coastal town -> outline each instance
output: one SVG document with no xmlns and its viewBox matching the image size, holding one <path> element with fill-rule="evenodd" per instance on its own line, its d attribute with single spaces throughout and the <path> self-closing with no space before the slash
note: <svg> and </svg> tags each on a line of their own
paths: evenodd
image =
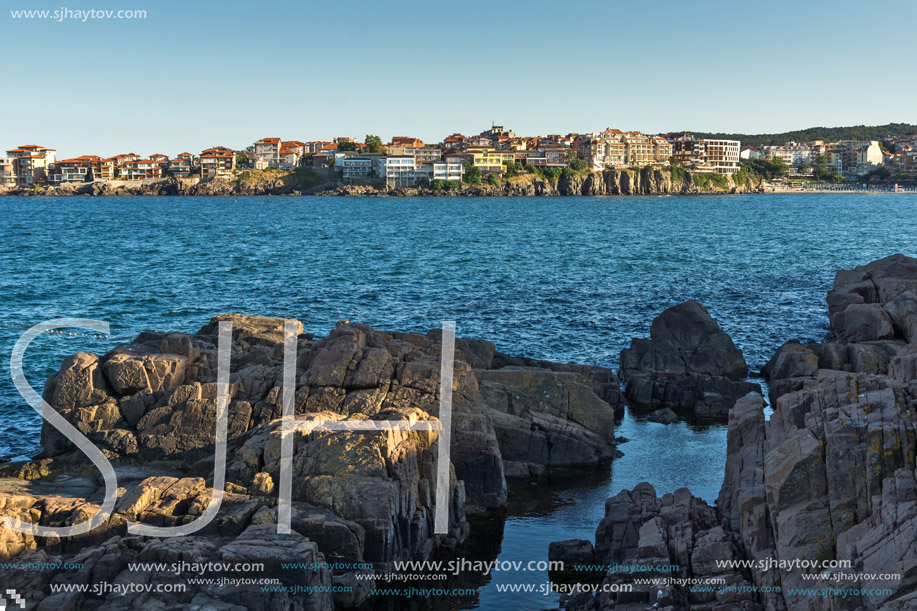
<svg viewBox="0 0 917 611">
<path fill-rule="evenodd" d="M 833 182 L 874 178 L 913 181 L 917 176 L 917 134 L 892 137 L 882 141 L 788 142 L 782 145 L 743 146 L 741 141 L 698 137 L 686 132 L 653 135 L 611 128 L 595 133 L 524 137 L 496 124 L 476 135 L 450 134 L 437 143 L 426 143 L 416 137 L 396 136 L 386 143 L 376 135 L 367 135 L 364 140 L 341 136 L 330 141 L 304 141 L 267 136 L 240 150 L 215 145 L 196 154 L 186 151 L 171 156 L 161 153 L 142 155 L 132 152 L 113 155 L 84 154 L 74 158 L 58 159 L 54 148 L 28 143 L 8 150 L 0 160 L 0 190 L 34 188 L 101 181 L 135 183 L 170 178 L 207 180 L 234 179 L 244 172 L 308 168 L 323 180 L 340 184 L 382 188 L 407 188 L 431 185 L 448 188 L 467 183 L 495 182 L 523 172 L 556 177 L 565 170 L 581 172 L 631 168 L 680 169 L 696 174 L 733 175 L 744 170 L 762 173 L 768 179 L 812 179 Z"/>
</svg>

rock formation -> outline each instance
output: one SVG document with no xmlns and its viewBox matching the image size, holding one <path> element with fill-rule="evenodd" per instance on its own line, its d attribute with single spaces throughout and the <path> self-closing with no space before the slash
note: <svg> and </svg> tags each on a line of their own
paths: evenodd
<svg viewBox="0 0 917 611">
<path fill-rule="evenodd" d="M 760 192 L 763 188 L 758 178 L 749 176 L 742 182 L 737 182 L 733 176 L 723 175 L 723 187 L 696 185 L 691 174 L 687 172 L 677 179 L 669 170 L 647 167 L 639 169 L 611 169 L 598 172 L 579 173 L 571 176 L 562 175 L 555 183 L 529 174 L 494 185 L 464 185 L 462 189 L 435 190 L 427 187 L 396 188 L 350 185 L 342 185 L 333 181 L 317 183 L 303 182 L 295 171 L 257 182 L 224 179 L 174 178 L 139 182 L 117 181 L 98 181 L 87 183 L 71 183 L 52 187 L 0 189 L 0 195 L 48 196 L 257 196 L 282 195 L 379 196 L 421 196 L 426 197 L 449 196 L 488 197 L 511 196 L 565 196 L 730 194 Z"/>
<path fill-rule="evenodd" d="M 87 535 L 54 539 L 35 538 L 0 527 L 0 558 L 35 562 L 45 557 L 85 563 L 83 572 L 23 573 L 17 577 L 17 590 L 46 606 L 101 603 L 124 609 L 168 601 L 149 594 L 127 598 L 72 594 L 48 597 L 50 583 L 129 580 L 128 563 L 191 558 L 216 562 L 227 558 L 266 562 L 265 576 L 280 578 L 283 585 L 324 589 L 328 596 L 309 598 L 280 592 L 264 598 L 258 585 L 249 585 L 225 592 L 215 587 L 191 587 L 180 603 L 224 608 L 245 593 L 256 595 L 261 609 L 324 609 L 359 606 L 374 582 L 357 578 L 358 571 L 320 569 L 320 563 L 337 561 L 389 570 L 395 560 L 426 559 L 459 545 L 469 534 L 467 514 L 498 510 L 506 504 L 505 466 L 516 475 L 537 475 L 552 466 L 593 465 L 610 459 L 614 451 L 614 411 L 622 402 L 618 382 L 611 370 L 512 357 L 497 353 L 490 342 L 457 338 L 455 352 L 448 535 L 434 534 L 436 433 L 429 431 L 342 432 L 297 430 L 294 435 L 292 537 L 276 536 L 282 407 L 283 319 L 220 314 L 196 334 L 148 332 L 100 357 L 82 352 L 67 358 L 45 385 L 43 398 L 113 461 L 121 487 L 113 518 Z M 300 420 L 415 423 L 438 418 L 441 330 L 426 334 L 385 332 L 344 321 L 319 341 L 297 326 L 295 412 Z M 42 430 L 42 459 L 0 468 L 0 511 L 44 527 L 82 522 L 97 511 L 105 492 L 83 454 L 48 423 Z M 129 534 L 126 522 L 178 527 L 200 517 L 212 497 L 217 400 L 216 370 L 219 321 L 233 322 L 225 493 L 217 518 L 193 536 L 162 540 Z M 281 558 L 286 562 L 310 562 L 318 569 L 288 575 L 276 565 Z M 331 593 L 331 584 L 353 586 L 353 591 Z M 185 581 L 190 575 L 180 572 L 172 577 Z"/>
<path fill-rule="evenodd" d="M 630 348 L 621 351 L 620 372 L 621 378 L 626 381 L 625 394 L 627 399 L 638 405 L 687 409 L 698 415 L 726 415 L 736 399 L 750 392 L 760 392 L 759 385 L 743 381 L 749 372 L 743 355 L 703 306 L 695 301 L 688 301 L 664 310 L 651 324 L 650 339 L 633 339 Z"/>
<path fill-rule="evenodd" d="M 715 511 L 683 490 L 658 498 L 647 483 L 607 500 L 605 517 L 597 529 L 593 555 L 594 563 L 679 564 L 683 577 L 725 579 L 722 583 L 748 586 L 701 593 L 679 585 L 673 589 L 637 586 L 634 592 L 571 597 L 566 609 L 716 609 L 821 610 L 852 609 L 899 611 L 917 608 L 917 376 L 917 346 L 909 330 L 917 311 L 910 293 L 917 282 L 917 260 L 897 255 L 852 270 L 839 272 L 828 300 L 833 340 L 808 346 L 793 342 L 782 347 L 766 367 L 774 413 L 766 420 L 763 398 L 753 394 L 739 399 L 729 413 L 726 471 Z M 743 559 L 748 567 L 726 570 L 716 566 L 716 560 Z M 556 545 L 555 554 L 575 557 L 575 545 Z M 608 572 L 603 579 L 611 585 L 634 577 Z M 820 565 L 792 566 L 801 561 Z"/>
</svg>

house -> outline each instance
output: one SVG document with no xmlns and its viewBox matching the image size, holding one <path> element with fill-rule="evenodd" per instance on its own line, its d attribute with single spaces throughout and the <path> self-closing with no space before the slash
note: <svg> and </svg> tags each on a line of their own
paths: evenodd
<svg viewBox="0 0 917 611">
<path fill-rule="evenodd" d="M 740 153 L 740 159 L 762 159 L 762 154 L 761 150 L 757 147 L 751 146 L 742 146 Z"/>
<path fill-rule="evenodd" d="M 393 156 L 415 156 L 415 147 L 408 145 L 394 144 L 390 144 L 383 147 L 385 154 Z"/>
<path fill-rule="evenodd" d="M 480 136 L 489 140 L 497 147 L 501 137 L 509 140 L 516 137 L 516 134 L 510 130 L 506 130 L 503 126 L 499 126 L 492 123 L 492 127 L 488 130 L 481 132 Z"/>
<path fill-rule="evenodd" d="M 409 137 L 396 136 L 392 138 L 390 145 L 395 146 L 404 146 L 414 148 L 421 148 L 425 145 L 420 139 Z"/>
<path fill-rule="evenodd" d="M 493 147 L 493 143 L 490 138 L 482 136 L 477 136 L 469 139 L 465 144 L 466 148 L 474 147 L 479 148 L 489 147 Z"/>
<path fill-rule="evenodd" d="M 321 151 L 323 147 L 332 143 L 328 141 L 313 141 L 304 143 L 304 151 L 303 156 L 316 153 Z"/>
<path fill-rule="evenodd" d="M 47 171 L 50 165 L 56 161 L 56 150 L 37 145 L 23 145 L 7 151 L 8 158 L 12 160 L 12 166 L 18 185 L 25 186 L 47 182 Z"/>
<path fill-rule="evenodd" d="M 446 149 L 463 150 L 465 146 L 467 139 L 465 136 L 459 133 L 454 133 L 444 139 L 443 146 Z"/>
<path fill-rule="evenodd" d="M 235 166 L 236 155 L 234 151 L 226 147 L 220 146 L 216 146 L 203 151 L 199 157 L 202 178 L 209 178 L 230 175 Z"/>
<path fill-rule="evenodd" d="M 298 147 L 290 147 L 284 142 L 280 150 L 278 167 L 288 169 L 298 167 L 302 156 L 301 152 L 302 148 Z"/>
<path fill-rule="evenodd" d="M 280 163 L 281 142 L 280 138 L 271 137 L 260 139 L 254 143 L 253 157 L 252 161 L 254 169 L 262 169 L 278 167 Z"/>
<path fill-rule="evenodd" d="M 285 148 L 290 150 L 296 153 L 300 157 L 304 157 L 311 152 L 307 150 L 307 143 L 295 140 L 291 140 L 289 141 L 282 141 L 281 146 L 282 149 Z"/>
</svg>

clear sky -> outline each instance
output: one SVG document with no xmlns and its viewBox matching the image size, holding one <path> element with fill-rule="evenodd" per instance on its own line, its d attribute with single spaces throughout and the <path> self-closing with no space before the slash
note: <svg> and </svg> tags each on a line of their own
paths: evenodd
<svg viewBox="0 0 917 611">
<path fill-rule="evenodd" d="M 760 133 L 820 126 L 917 122 L 917 81 L 913 74 L 917 4 L 911 0 L 806 2 L 528 1 L 313 1 L 219 2 L 128 0 L 5 0 L 0 26 L 5 68 L 0 87 L 5 104 L 0 123 L 0 150 L 34 143 L 58 149 L 60 158 L 82 154 L 197 152 L 214 144 L 241 148 L 266 135 L 306 141 L 340 136 L 409 135 L 436 142 L 452 132 L 477 133 L 494 121 L 523 135 L 597 131 L 609 126 L 652 133 L 683 129 Z M 131 9 L 148 11 L 146 20 L 13 19 L 11 9 Z"/>
</svg>

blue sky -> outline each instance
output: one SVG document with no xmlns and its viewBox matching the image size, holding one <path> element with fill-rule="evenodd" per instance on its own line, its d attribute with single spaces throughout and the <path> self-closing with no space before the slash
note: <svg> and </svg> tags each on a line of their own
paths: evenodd
<svg viewBox="0 0 917 611">
<path fill-rule="evenodd" d="M 329 139 L 336 136 L 409 135 L 436 142 L 453 131 L 477 133 L 495 121 L 524 135 L 594 131 L 610 126 L 654 132 L 684 129 L 757 133 L 809 127 L 917 121 L 917 79 L 913 78 L 915 3 L 908 0 L 866 4 L 859 2 L 555 2 L 402 1 L 368 2 L 207 2 L 71 0 L 5 0 L 0 20 L 0 41 L 19 77 L 5 80 L 6 119 L 0 128 L 0 150 L 31 143 L 57 148 L 60 155 L 198 151 L 217 144 L 240 148 L 265 135 L 300 140 Z M 146 9 L 146 20 L 13 20 L 9 9 Z"/>
</svg>

